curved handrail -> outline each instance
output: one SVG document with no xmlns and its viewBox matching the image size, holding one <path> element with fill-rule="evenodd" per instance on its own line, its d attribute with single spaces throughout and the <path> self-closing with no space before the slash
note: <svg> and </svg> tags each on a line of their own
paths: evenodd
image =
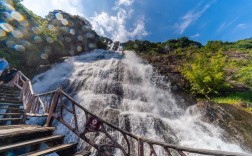
<svg viewBox="0 0 252 156">
<path fill-rule="evenodd" d="M 22 98 L 25 110 L 24 121 L 26 118 L 26 116 L 47 116 L 47 121 L 45 126 L 50 126 L 53 120 L 57 120 L 78 136 L 100 152 L 105 154 L 107 156 L 111 156 L 111 150 L 112 152 L 116 149 L 119 149 L 125 156 L 136 155 L 140 156 L 144 156 L 145 151 L 149 151 L 150 156 L 157 156 L 157 150 L 154 146 L 158 146 L 162 148 L 163 155 L 165 154 L 169 156 L 176 155 L 187 156 L 184 152 L 191 153 L 209 155 L 236 156 L 249 156 L 245 154 L 230 152 L 226 152 L 213 150 L 197 149 L 175 145 L 148 139 L 143 137 L 137 136 L 114 125 L 100 118 L 96 115 L 88 111 L 88 110 L 78 103 L 66 93 L 60 89 L 40 94 L 34 94 L 32 87 L 31 82 L 22 72 L 18 71 L 11 83 L 17 87 L 22 91 Z M 93 135 L 93 137 L 97 135 L 97 133 L 102 134 L 103 140 L 108 140 L 104 143 L 96 143 L 96 139 L 90 139 Z M 112 131 L 113 133 L 117 132 L 117 135 L 121 135 L 122 139 L 124 142 L 120 144 L 113 136 Z M 72 121 L 70 122 L 65 119 L 65 112 L 72 114 Z M 77 116 L 84 113 L 84 117 L 81 119 L 85 119 L 85 125 L 83 125 L 83 120 L 81 121 Z M 137 150 L 134 148 L 137 146 Z M 147 150 L 144 149 L 147 147 Z"/>
</svg>

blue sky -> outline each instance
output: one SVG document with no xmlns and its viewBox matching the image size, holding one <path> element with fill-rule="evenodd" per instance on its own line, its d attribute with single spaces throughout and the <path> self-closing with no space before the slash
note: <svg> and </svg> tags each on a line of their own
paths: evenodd
<svg viewBox="0 0 252 156">
<path fill-rule="evenodd" d="M 24 0 L 22 3 L 29 9 L 35 13 L 43 17 L 50 11 L 56 9 L 60 9 L 73 14 L 77 14 L 84 17 L 90 21 L 94 28 L 99 34 L 116 40 L 125 41 L 131 39 L 146 39 L 152 41 L 165 41 L 169 39 L 187 36 L 191 39 L 198 41 L 204 44 L 209 40 L 235 41 L 241 39 L 252 37 L 252 15 L 251 11 L 252 5 L 252 0 Z"/>
</svg>

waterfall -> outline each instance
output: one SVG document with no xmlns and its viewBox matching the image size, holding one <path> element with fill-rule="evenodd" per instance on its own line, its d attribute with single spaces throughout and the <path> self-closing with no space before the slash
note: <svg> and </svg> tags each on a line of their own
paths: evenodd
<svg viewBox="0 0 252 156">
<path fill-rule="evenodd" d="M 128 131 L 148 138 L 189 147 L 217 150 L 231 151 L 236 152 L 245 152 L 238 144 L 222 141 L 222 129 L 211 124 L 205 122 L 201 120 L 201 113 L 196 111 L 190 113 L 196 109 L 192 106 L 184 109 L 183 103 L 177 102 L 170 90 L 170 84 L 164 80 L 164 77 L 156 73 L 151 65 L 143 62 L 134 52 L 126 51 L 124 56 L 114 52 L 102 50 L 96 50 L 89 53 L 86 53 L 79 56 L 70 57 L 63 62 L 55 65 L 51 69 L 44 73 L 37 75 L 33 80 L 34 91 L 38 93 L 52 90 L 60 87 L 74 98 L 78 102 L 93 113 Z M 66 139 L 69 141 L 78 141 L 76 136 L 72 134 L 63 126 L 59 125 L 57 132 L 60 133 L 69 134 Z M 80 146 L 85 146 L 80 139 Z M 80 114 L 79 119 L 82 119 Z M 160 152 L 158 155 L 162 155 Z"/>
</svg>

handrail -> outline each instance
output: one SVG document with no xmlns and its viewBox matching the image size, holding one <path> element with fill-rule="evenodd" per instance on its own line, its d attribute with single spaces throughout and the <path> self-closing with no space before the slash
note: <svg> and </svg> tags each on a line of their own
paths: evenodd
<svg viewBox="0 0 252 156">
<path fill-rule="evenodd" d="M 25 112 L 24 121 L 27 116 L 47 116 L 47 120 L 45 126 L 50 126 L 53 120 L 57 120 L 67 127 L 70 130 L 93 147 L 98 151 L 108 156 L 112 156 L 112 152 L 118 149 L 126 156 L 135 155 L 144 156 L 146 151 L 150 152 L 150 156 L 157 156 L 157 150 L 155 146 L 161 147 L 162 155 L 169 155 L 167 156 L 177 155 L 186 156 L 185 152 L 188 153 L 202 154 L 206 155 L 239 156 L 248 156 L 248 154 L 244 154 L 232 152 L 228 152 L 212 150 L 197 149 L 175 145 L 148 139 L 143 137 L 137 136 L 118 127 L 100 118 L 96 115 L 88 111 L 88 110 L 78 103 L 66 93 L 60 89 L 40 94 L 34 94 L 32 87 L 31 82 L 22 72 L 18 71 L 11 83 L 21 90 L 23 103 L 24 104 Z M 68 120 L 64 114 L 68 112 L 74 117 L 72 122 Z M 106 143 L 101 143 L 94 139 L 97 134 L 102 134 L 100 138 Z M 113 138 L 115 133 L 122 138 L 121 144 Z M 84 115 L 83 118 L 77 118 L 77 115 Z M 83 121 L 86 121 L 84 126 Z M 134 147 L 138 147 L 137 149 Z"/>
</svg>

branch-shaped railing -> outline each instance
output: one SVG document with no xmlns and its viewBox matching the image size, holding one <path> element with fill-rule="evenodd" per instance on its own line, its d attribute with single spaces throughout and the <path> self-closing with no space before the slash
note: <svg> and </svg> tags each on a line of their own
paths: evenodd
<svg viewBox="0 0 252 156">
<path fill-rule="evenodd" d="M 79 137 L 85 141 L 99 152 L 107 156 L 112 156 L 112 153 L 120 153 L 126 156 L 136 155 L 143 156 L 147 153 L 151 156 L 166 155 L 168 156 L 177 155 L 185 156 L 190 153 L 195 154 L 212 155 L 233 156 L 237 155 L 241 156 L 245 156 L 246 154 L 218 151 L 213 150 L 195 149 L 166 143 L 152 140 L 140 137 L 135 135 L 109 123 L 105 121 L 89 111 L 79 104 L 67 94 L 60 89 L 46 93 L 42 94 L 34 94 L 30 80 L 23 74 L 19 71 L 16 75 L 12 82 L 12 84 L 19 88 L 22 92 L 21 99 L 22 97 L 25 110 L 25 114 L 24 119 L 25 120 L 27 116 L 47 116 L 47 120 L 45 126 L 50 126 L 53 120 L 57 120 L 65 126 Z M 120 143 L 117 141 L 120 140 Z"/>
</svg>

